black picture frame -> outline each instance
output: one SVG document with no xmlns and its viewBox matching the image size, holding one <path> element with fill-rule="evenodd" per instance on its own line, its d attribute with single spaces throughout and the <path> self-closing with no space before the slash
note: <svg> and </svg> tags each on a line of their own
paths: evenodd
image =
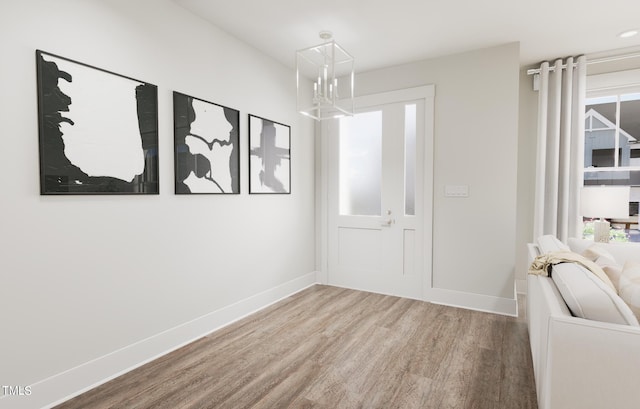
<svg viewBox="0 0 640 409">
<path fill-rule="evenodd" d="M 159 194 L 158 149 L 158 108 L 157 87 L 151 84 L 40 50 L 36 50 L 37 90 L 39 130 L 40 195 L 127 194 Z"/>
<path fill-rule="evenodd" d="M 174 122 L 174 156 L 175 194 L 240 194 L 240 111 L 228 107 L 174 91 L 173 96 Z"/>
<path fill-rule="evenodd" d="M 291 130 L 290 126 L 254 115 L 248 114 L 249 130 L 249 194 L 291 194 Z"/>
</svg>

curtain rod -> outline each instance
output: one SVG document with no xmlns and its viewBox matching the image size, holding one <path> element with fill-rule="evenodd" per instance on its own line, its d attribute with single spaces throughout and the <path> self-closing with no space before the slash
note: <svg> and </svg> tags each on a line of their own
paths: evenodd
<svg viewBox="0 0 640 409">
<path fill-rule="evenodd" d="M 640 52 L 635 53 L 621 55 L 608 57 L 597 58 L 592 60 L 587 60 L 587 65 L 602 63 L 622 60 L 631 58 L 635 58 L 640 57 Z M 531 69 L 527 70 L 527 75 L 539 74 L 542 71 L 538 68 L 539 69 Z M 555 71 L 555 66 L 550 66 L 549 69 L 550 73 Z M 563 69 L 567 68 L 567 64 L 563 64 L 560 66 L 562 70 Z M 574 68 L 577 64 L 573 63 Z"/>
</svg>

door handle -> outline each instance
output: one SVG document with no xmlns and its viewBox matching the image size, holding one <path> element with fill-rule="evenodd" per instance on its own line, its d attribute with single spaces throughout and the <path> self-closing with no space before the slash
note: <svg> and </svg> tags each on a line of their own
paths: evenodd
<svg viewBox="0 0 640 409">
<path fill-rule="evenodd" d="M 390 218 L 381 222 L 381 226 L 386 227 L 390 227 L 395 221 L 396 220 Z"/>
</svg>

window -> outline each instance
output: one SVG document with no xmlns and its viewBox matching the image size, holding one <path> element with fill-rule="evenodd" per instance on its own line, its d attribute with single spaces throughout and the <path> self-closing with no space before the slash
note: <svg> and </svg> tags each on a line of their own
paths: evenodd
<svg viewBox="0 0 640 409">
<path fill-rule="evenodd" d="M 640 70 L 604 74 L 587 77 L 587 94 L 585 118 L 584 185 L 622 185 L 631 186 L 631 197 L 629 205 L 629 216 L 638 215 L 638 204 L 640 200 L 640 85 L 637 80 Z M 637 228 L 637 224 L 631 226 Z"/>
</svg>

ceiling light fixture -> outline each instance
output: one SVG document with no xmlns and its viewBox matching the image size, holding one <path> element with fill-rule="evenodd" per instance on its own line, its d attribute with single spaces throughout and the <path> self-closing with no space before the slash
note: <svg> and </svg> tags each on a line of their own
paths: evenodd
<svg viewBox="0 0 640 409">
<path fill-rule="evenodd" d="M 632 30 L 628 30 L 623 32 L 618 35 L 618 37 L 623 38 L 629 38 L 634 36 L 638 34 L 638 30 L 634 29 Z"/>
<path fill-rule="evenodd" d="M 322 30 L 319 34 L 324 43 L 296 51 L 297 108 L 299 113 L 320 121 L 326 119 L 353 115 L 354 109 L 354 60 L 352 56 L 332 39 L 332 32 Z"/>
</svg>

